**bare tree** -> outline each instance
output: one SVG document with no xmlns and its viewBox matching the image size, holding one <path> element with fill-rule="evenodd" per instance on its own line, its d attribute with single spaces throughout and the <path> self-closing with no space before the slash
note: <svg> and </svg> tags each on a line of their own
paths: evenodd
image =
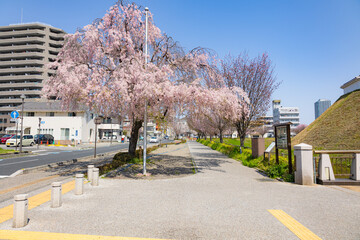
<svg viewBox="0 0 360 240">
<path fill-rule="evenodd" d="M 250 58 L 245 52 L 235 57 L 229 55 L 221 62 L 222 72 L 227 86 L 230 87 L 236 86 L 242 88 L 248 95 L 250 102 L 249 107 L 249 115 L 243 114 L 233 122 L 240 138 L 241 146 L 244 146 L 244 142 L 247 131 L 253 121 L 264 115 L 270 106 L 271 96 L 280 84 L 276 82 L 276 78 L 274 74 L 274 67 L 267 53 L 265 53 L 254 58 Z"/>
</svg>

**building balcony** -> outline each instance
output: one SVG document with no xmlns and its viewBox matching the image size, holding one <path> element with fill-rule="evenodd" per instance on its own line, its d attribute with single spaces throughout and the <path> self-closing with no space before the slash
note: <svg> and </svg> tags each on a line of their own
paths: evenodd
<svg viewBox="0 0 360 240">
<path fill-rule="evenodd" d="M 25 67 L 21 68 L 12 68 L 0 69 L 0 74 L 3 73 L 9 73 L 7 74 L 16 73 L 37 73 L 41 72 L 41 74 L 44 70 L 44 68 L 40 67 Z"/>
<path fill-rule="evenodd" d="M 45 46 L 41 44 L 33 44 L 29 45 L 23 45 L 5 46 L 0 46 L 0 53 L 2 52 L 6 52 L 6 53 L 6 54 L 10 54 L 27 53 L 33 53 L 37 54 L 40 52 L 28 52 L 31 51 L 43 51 L 45 50 Z M 8 52 L 12 52 L 13 51 L 23 51 L 21 52 L 11 53 L 7 53 Z"/>
<path fill-rule="evenodd" d="M 0 76 L 0 82 L 3 81 L 15 81 L 34 80 L 44 80 L 44 76 L 40 75 L 13 75 L 11 76 Z"/>
<path fill-rule="evenodd" d="M 25 37 L 29 35 L 40 35 L 45 36 L 45 32 L 44 30 L 36 29 L 31 29 L 27 30 L 27 29 L 25 30 L 16 30 L 12 31 L 0 32 L 0 39 L 6 37 L 19 36 L 23 36 Z"/>
<path fill-rule="evenodd" d="M 0 60 L 3 59 L 8 59 L 25 58 L 36 57 L 40 57 L 44 58 L 44 54 L 43 53 L 35 52 L 24 52 L 20 53 L 14 53 L 4 54 L 0 54 Z M 0 61 L 0 65 L 1 63 L 3 61 Z"/>
<path fill-rule="evenodd" d="M 46 62 L 43 60 L 31 59 L 29 60 L 22 60 L 6 61 L 0 61 L 0 67 L 9 66 L 9 67 L 11 66 L 28 65 L 33 65 L 35 64 L 40 65 L 44 65 Z"/>
<path fill-rule="evenodd" d="M 20 88 L 37 87 L 41 88 L 43 87 L 43 83 L 35 82 L 29 82 L 23 83 L 25 82 L 17 83 L 11 83 L 1 84 L 1 81 L 0 83 L 0 89 L 9 88 Z M 0 92 L 1 94 L 1 90 Z"/>
<path fill-rule="evenodd" d="M 4 109 L 8 106 L 3 106 L 4 104 L 8 105 L 6 104 L 13 104 L 18 105 L 22 103 L 22 101 L 20 97 L 18 98 L 6 98 L 0 99 L 0 103 L 3 107 L 0 108 L 2 109 Z M 37 97 L 31 98 L 27 98 L 26 97 L 25 102 L 28 101 L 35 101 L 33 100 L 38 99 L 41 97 L 39 96 Z M 9 108 L 14 109 L 14 107 L 7 107 Z"/>
<path fill-rule="evenodd" d="M 13 96 L 21 96 L 22 94 L 29 95 L 39 95 L 41 94 L 41 90 L 40 89 L 38 90 L 21 90 L 5 91 L 0 91 L 0 96 L 9 96 L 9 99 L 14 99 Z"/>
<path fill-rule="evenodd" d="M 41 37 L 25 37 L 21 38 L 17 38 L 5 39 L 0 39 L 0 45 L 7 44 L 24 43 L 35 42 L 33 43 L 38 42 L 42 43 L 46 41 L 46 39 Z"/>
</svg>

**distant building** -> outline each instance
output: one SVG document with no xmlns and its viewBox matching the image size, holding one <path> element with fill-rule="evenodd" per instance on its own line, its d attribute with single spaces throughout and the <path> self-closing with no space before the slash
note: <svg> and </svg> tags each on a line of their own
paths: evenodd
<svg viewBox="0 0 360 240">
<path fill-rule="evenodd" d="M 298 107 L 284 107 L 279 104 L 281 104 L 281 100 L 273 100 L 273 106 L 272 104 L 273 110 L 273 123 L 276 124 L 290 122 L 292 123 L 291 128 L 293 129 L 295 128 L 300 124 L 299 109 Z"/>
<path fill-rule="evenodd" d="M 331 106 L 331 102 L 330 100 L 320 99 L 318 101 L 314 103 L 315 107 L 315 119 L 316 119 Z"/>
<path fill-rule="evenodd" d="M 360 76 L 358 76 L 356 77 L 342 85 L 341 88 L 342 89 L 344 90 L 344 94 L 346 94 L 352 92 L 352 91 L 360 89 Z"/>
</svg>

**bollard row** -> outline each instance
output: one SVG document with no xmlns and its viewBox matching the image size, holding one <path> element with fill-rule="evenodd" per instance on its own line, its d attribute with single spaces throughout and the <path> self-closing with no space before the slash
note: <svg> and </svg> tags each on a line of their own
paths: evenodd
<svg viewBox="0 0 360 240">
<path fill-rule="evenodd" d="M 20 228 L 26 226 L 28 223 L 28 196 L 29 195 L 25 194 L 14 195 L 13 223 L 12 226 L 14 228 Z M 62 206 L 62 182 L 53 182 L 51 185 L 51 208 L 57 208 Z M 88 165 L 88 179 L 91 183 L 92 186 L 99 186 L 99 168 L 95 168 L 94 165 Z M 82 195 L 84 191 L 84 174 L 75 174 L 75 195 Z"/>
</svg>

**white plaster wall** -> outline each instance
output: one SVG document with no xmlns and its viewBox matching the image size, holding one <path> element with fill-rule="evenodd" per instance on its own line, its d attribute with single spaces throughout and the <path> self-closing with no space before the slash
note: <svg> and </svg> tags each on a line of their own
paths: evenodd
<svg viewBox="0 0 360 240">
<path fill-rule="evenodd" d="M 360 89 L 360 81 L 358 81 L 353 84 L 345 88 L 344 89 L 344 94 L 346 94 L 358 89 Z"/>
<path fill-rule="evenodd" d="M 69 128 L 70 133 L 69 134 L 69 140 L 74 139 L 79 140 L 83 142 L 89 142 L 90 138 L 90 128 L 94 128 L 94 124 L 93 119 L 90 118 L 90 114 L 84 113 L 77 113 L 77 116 L 73 117 L 70 117 L 65 114 L 57 114 L 56 112 L 54 117 L 47 116 L 43 116 L 44 114 L 39 113 L 35 113 L 35 117 L 30 117 L 24 116 L 24 126 L 30 127 L 30 134 L 34 135 L 38 133 L 38 129 L 39 117 L 41 117 L 41 121 L 44 121 L 45 123 L 40 125 L 42 129 L 53 129 L 53 135 L 55 140 L 61 140 L 61 128 Z M 76 130 L 78 130 L 78 135 L 76 138 Z"/>
</svg>

